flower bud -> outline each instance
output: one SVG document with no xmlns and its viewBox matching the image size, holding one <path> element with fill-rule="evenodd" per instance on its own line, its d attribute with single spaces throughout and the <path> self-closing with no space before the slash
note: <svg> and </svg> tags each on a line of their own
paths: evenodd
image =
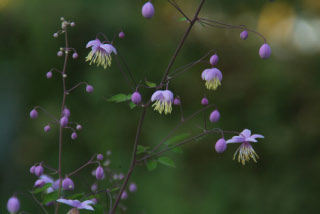
<svg viewBox="0 0 320 214">
<path fill-rule="evenodd" d="M 141 102 L 142 98 L 139 92 L 137 91 L 133 93 L 131 97 L 131 101 L 135 104 L 137 105 L 138 104 Z"/>
<path fill-rule="evenodd" d="M 81 130 L 82 128 L 82 127 L 79 123 L 76 127 L 77 130 Z"/>
<path fill-rule="evenodd" d="M 36 119 L 38 117 L 38 113 L 36 109 L 33 109 L 30 113 L 30 118 L 32 119 Z"/>
<path fill-rule="evenodd" d="M 127 199 L 128 197 L 128 195 L 126 191 L 123 191 L 122 196 L 121 194 L 121 199 Z"/>
<path fill-rule="evenodd" d="M 97 156 L 97 160 L 103 160 L 103 155 L 102 154 L 98 154 Z"/>
<path fill-rule="evenodd" d="M 215 149 L 217 153 L 222 153 L 226 150 L 227 146 L 226 142 L 224 138 L 222 138 L 218 140 L 215 145 Z"/>
<path fill-rule="evenodd" d="M 10 214 L 14 214 L 18 212 L 20 208 L 20 204 L 19 200 L 16 196 L 12 196 L 11 199 L 10 197 L 7 203 L 7 209 Z"/>
<path fill-rule="evenodd" d="M 219 58 L 217 54 L 215 54 L 211 56 L 210 59 L 210 64 L 213 66 L 217 64 L 219 60 Z"/>
<path fill-rule="evenodd" d="M 209 102 L 207 98 L 205 97 L 201 100 L 201 104 L 204 106 L 208 105 Z"/>
<path fill-rule="evenodd" d="M 86 86 L 86 90 L 88 93 L 92 93 L 94 90 L 93 86 L 89 85 Z"/>
<path fill-rule="evenodd" d="M 176 97 L 173 102 L 173 104 L 177 106 L 181 104 L 181 102 L 179 98 L 177 97 Z"/>
<path fill-rule="evenodd" d="M 267 59 L 269 58 L 271 54 L 271 50 L 270 46 L 266 43 L 264 44 L 260 47 L 259 54 L 262 59 Z"/>
<path fill-rule="evenodd" d="M 44 128 L 45 133 L 46 132 L 49 132 L 51 129 L 50 125 L 46 125 Z"/>
<path fill-rule="evenodd" d="M 58 180 L 55 180 L 52 187 L 54 187 L 52 188 L 56 190 L 59 189 L 60 181 L 60 180 L 61 179 L 56 179 Z"/>
<path fill-rule="evenodd" d="M 61 57 L 62 55 L 63 57 L 63 52 L 62 51 L 58 51 L 57 54 L 57 56 Z"/>
<path fill-rule="evenodd" d="M 58 33 L 54 33 L 53 36 L 55 38 L 59 37 L 58 36 Z"/>
<path fill-rule="evenodd" d="M 248 36 L 248 32 L 245 30 L 240 33 L 240 37 L 242 40 L 246 40 Z"/>
<path fill-rule="evenodd" d="M 129 186 L 129 191 L 132 192 L 136 192 L 137 190 L 137 185 L 135 183 L 131 183 Z"/>
<path fill-rule="evenodd" d="M 67 125 L 69 121 L 68 122 L 68 117 L 64 116 L 60 119 L 60 125 L 63 127 L 67 126 Z"/>
<path fill-rule="evenodd" d="M 120 173 L 118 176 L 119 180 L 122 180 L 124 177 L 123 173 Z"/>
<path fill-rule="evenodd" d="M 31 174 L 34 174 L 35 172 L 35 168 L 37 168 L 33 165 L 30 169 L 31 170 L 29 170 Z"/>
<path fill-rule="evenodd" d="M 74 190 L 74 182 L 69 178 L 65 178 L 62 182 L 62 186 L 63 190 Z"/>
<path fill-rule="evenodd" d="M 44 170 L 42 166 L 43 165 L 38 165 L 40 166 L 36 166 L 35 171 L 35 175 L 39 177 L 40 176 L 42 175 Z"/>
<path fill-rule="evenodd" d="M 76 26 L 75 25 L 75 22 L 71 22 L 70 25 L 72 27 Z"/>
<path fill-rule="evenodd" d="M 210 117 L 209 118 L 212 123 L 217 122 L 218 122 L 218 121 L 220 118 L 220 114 L 218 110 L 214 110 L 210 115 Z"/>
<path fill-rule="evenodd" d="M 73 59 L 77 59 L 78 58 L 78 54 L 77 53 L 73 53 L 72 57 Z"/>
<path fill-rule="evenodd" d="M 104 171 L 102 167 L 101 166 L 97 167 L 95 174 L 96 172 L 96 179 L 98 180 L 102 180 L 104 177 Z"/>
<path fill-rule="evenodd" d="M 96 192 L 98 189 L 98 185 L 97 184 L 93 184 L 91 187 L 91 191 L 94 192 Z"/>
<path fill-rule="evenodd" d="M 78 138 L 76 137 L 78 137 L 76 132 L 73 132 L 71 135 L 71 139 L 74 140 Z"/>
<path fill-rule="evenodd" d="M 121 39 L 125 37 L 125 33 L 122 31 L 121 31 L 118 36 L 120 37 L 118 38 L 122 38 Z"/>
<path fill-rule="evenodd" d="M 51 71 L 47 72 L 46 75 L 47 79 L 51 79 L 53 74 L 52 73 Z"/>
<path fill-rule="evenodd" d="M 65 116 L 66 117 L 70 117 L 70 113 L 71 114 L 69 109 L 66 107 L 65 107 L 62 113 L 64 117 Z"/>
<path fill-rule="evenodd" d="M 45 185 L 45 181 L 41 179 L 40 179 L 36 180 L 36 181 L 34 185 L 34 187 L 38 188 L 39 187 L 43 187 Z"/>
<path fill-rule="evenodd" d="M 155 12 L 153 4 L 150 2 L 148 2 L 144 4 L 142 8 L 142 14 L 145 18 L 150 19 L 153 17 Z"/>
</svg>

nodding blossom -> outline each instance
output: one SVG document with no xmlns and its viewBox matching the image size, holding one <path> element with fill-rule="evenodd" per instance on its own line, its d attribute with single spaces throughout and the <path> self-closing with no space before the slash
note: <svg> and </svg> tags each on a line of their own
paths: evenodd
<svg viewBox="0 0 320 214">
<path fill-rule="evenodd" d="M 154 16 L 155 10 L 153 5 L 150 1 L 146 3 L 145 3 L 142 8 L 142 14 L 145 18 L 150 19 Z"/>
<path fill-rule="evenodd" d="M 95 203 L 91 200 L 88 200 L 81 202 L 78 200 L 59 199 L 58 198 L 57 202 L 66 204 L 75 208 L 79 209 L 83 209 L 90 210 L 94 211 L 94 208 L 90 205 Z"/>
<path fill-rule="evenodd" d="M 132 192 L 136 192 L 137 190 L 137 185 L 135 183 L 131 183 L 129 186 L 129 191 Z"/>
<path fill-rule="evenodd" d="M 86 46 L 86 48 L 92 47 L 90 52 L 86 58 L 86 61 L 90 61 L 90 65 L 93 63 L 98 65 L 96 66 L 103 66 L 104 68 L 105 69 L 110 66 L 111 66 L 111 62 L 112 60 L 111 55 L 112 53 L 117 54 L 117 52 L 113 45 L 109 44 L 105 44 L 100 41 L 99 39 L 94 39 L 96 40 L 89 41 Z"/>
<path fill-rule="evenodd" d="M 213 66 L 217 64 L 219 60 L 219 58 L 217 54 L 215 54 L 211 56 L 209 62 L 210 60 L 210 64 Z"/>
<path fill-rule="evenodd" d="M 248 37 L 248 31 L 245 30 L 240 33 L 240 37 L 242 40 L 246 40 Z"/>
<path fill-rule="evenodd" d="M 210 122 L 214 123 L 219 121 L 220 117 L 220 114 L 218 110 L 213 110 L 215 111 L 212 111 L 209 117 L 210 121 Z"/>
<path fill-rule="evenodd" d="M 62 186 L 63 190 L 74 190 L 74 182 L 69 178 L 65 178 L 62 182 Z"/>
<path fill-rule="evenodd" d="M 95 172 L 96 178 L 98 180 L 102 180 L 104 177 L 104 171 L 102 167 L 100 166 L 98 166 Z"/>
<path fill-rule="evenodd" d="M 128 195 L 126 191 L 123 191 L 122 195 L 121 196 L 122 201 L 123 200 L 128 198 Z"/>
<path fill-rule="evenodd" d="M 7 210 L 8 210 L 10 214 L 13 214 L 18 213 L 18 212 L 20 208 L 20 203 L 19 199 L 15 196 L 13 196 L 10 198 L 9 199 L 7 203 Z"/>
<path fill-rule="evenodd" d="M 138 104 L 141 102 L 142 98 L 141 94 L 137 91 L 136 91 L 132 94 L 131 99 L 131 101 L 135 104 L 137 105 Z"/>
<path fill-rule="evenodd" d="M 40 166 L 36 166 L 35 171 L 35 175 L 39 177 L 40 176 L 42 175 L 44 170 L 42 166 L 43 165 L 38 165 Z"/>
<path fill-rule="evenodd" d="M 218 86 L 220 86 L 221 85 L 222 75 L 221 71 L 219 69 L 215 68 L 210 68 L 212 69 L 205 69 L 202 73 L 202 79 L 206 81 L 205 86 L 206 84 L 207 89 L 212 90 L 216 90 Z"/>
<path fill-rule="evenodd" d="M 218 140 L 215 145 L 215 149 L 217 153 L 222 153 L 226 150 L 227 146 L 226 142 L 224 138 L 222 138 Z"/>
<path fill-rule="evenodd" d="M 155 101 L 155 102 L 152 106 L 155 108 L 153 109 L 160 112 L 158 113 L 162 114 L 163 111 L 166 114 L 171 113 L 172 111 L 173 94 L 170 90 L 159 90 L 155 92 L 154 92 L 151 98 L 152 103 L 153 102 Z"/>
<path fill-rule="evenodd" d="M 30 113 L 30 118 L 32 119 L 36 119 L 38 116 L 38 112 L 35 110 L 37 109 L 33 109 Z"/>
<path fill-rule="evenodd" d="M 268 59 L 271 55 L 271 47 L 266 43 L 265 43 L 260 47 L 259 52 L 259 54 L 262 59 Z"/>
<path fill-rule="evenodd" d="M 258 138 L 264 138 L 264 136 L 257 134 L 255 134 L 251 135 L 251 131 L 247 129 L 246 129 L 242 131 L 239 136 L 235 136 L 228 140 L 227 139 L 227 144 L 232 143 L 241 143 L 241 144 L 236 151 L 233 158 L 235 160 L 237 153 L 238 155 L 238 162 L 243 164 L 244 166 L 245 164 L 245 163 L 250 161 L 250 159 L 253 159 L 254 162 L 257 162 L 257 158 L 258 160 L 259 158 L 257 154 L 254 150 L 251 144 L 252 143 L 254 143 L 259 142 L 255 139 Z"/>
<path fill-rule="evenodd" d="M 201 104 L 204 106 L 208 105 L 209 102 L 207 98 L 205 97 L 201 100 Z"/>
</svg>

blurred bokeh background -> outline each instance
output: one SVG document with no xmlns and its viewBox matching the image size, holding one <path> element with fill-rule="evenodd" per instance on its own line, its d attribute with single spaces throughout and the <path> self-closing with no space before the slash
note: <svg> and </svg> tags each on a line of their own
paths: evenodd
<svg viewBox="0 0 320 214">
<path fill-rule="evenodd" d="M 222 86 L 215 92 L 205 90 L 200 74 L 207 65 L 198 65 L 183 76 L 171 82 L 169 87 L 181 97 L 185 116 L 201 108 L 200 101 L 205 93 L 211 102 L 217 105 L 221 114 L 221 120 L 212 127 L 220 127 L 226 130 L 242 131 L 245 127 L 266 137 L 254 146 L 261 159 L 256 165 L 252 162 L 244 166 L 231 159 L 238 145 L 230 145 L 223 155 L 215 154 L 214 145 L 219 136 L 213 135 L 183 147 L 184 154 L 167 153 L 176 162 L 176 168 L 161 166 L 149 173 L 143 166 L 137 168 L 132 178 L 138 186 L 138 191 L 122 202 L 128 209 L 127 213 L 147 214 L 226 213 L 317 213 L 320 190 L 320 146 L 319 142 L 320 112 L 320 0 L 270 1 L 264 0 L 226 1 L 212 0 L 206 2 L 200 16 L 233 24 L 243 24 L 264 34 L 273 50 L 270 60 L 261 60 L 257 52 L 264 41 L 251 33 L 245 42 L 239 38 L 240 31 L 219 29 L 196 25 L 186 43 L 174 66 L 176 68 L 198 59 L 211 49 L 215 49 L 220 57 L 218 67 L 224 75 Z M 82 86 L 67 97 L 67 105 L 71 111 L 71 119 L 82 124 L 83 128 L 76 141 L 72 141 L 67 130 L 64 135 L 63 172 L 70 172 L 85 162 L 95 153 L 103 153 L 112 149 L 112 167 L 119 172 L 126 172 L 130 163 L 132 146 L 141 109 L 130 109 L 126 103 L 118 104 L 106 102 L 104 98 L 120 93 L 131 93 L 116 64 L 106 70 L 85 64 L 85 57 L 89 51 L 85 49 L 86 43 L 94 38 L 99 31 L 111 38 L 122 29 L 126 34 L 125 39 L 113 42 L 120 54 L 124 57 L 137 80 L 146 78 L 154 83 L 159 81 L 188 24 L 179 20 L 181 16 L 166 1 L 152 0 L 157 12 L 152 20 L 146 20 L 141 15 L 141 7 L 145 1 L 113 0 L 59 0 L 51 1 L 29 0 L 0 0 L 1 51 L 0 56 L 0 116 L 0 213 L 6 213 L 7 199 L 15 192 L 19 192 L 22 209 L 29 213 L 43 213 L 28 194 L 35 180 L 35 176 L 29 173 L 29 168 L 36 162 L 44 161 L 52 167 L 57 167 L 58 143 L 58 130 L 55 126 L 50 133 L 44 133 L 43 128 L 50 120 L 42 112 L 36 121 L 29 119 L 29 112 L 37 104 L 58 116 L 61 99 L 61 81 L 56 74 L 50 81 L 44 76 L 51 67 L 61 68 L 63 61 L 56 53 L 63 44 L 63 37 L 53 38 L 53 33 L 60 29 L 60 16 L 77 23 L 70 31 L 70 45 L 78 50 L 79 59 L 69 61 L 67 84 L 69 88 L 80 81 L 87 81 L 96 88 L 93 94 L 87 94 Z M 178 108 L 174 108 L 172 116 L 163 116 L 149 109 L 142 133 L 141 144 L 145 146 L 155 145 L 179 122 L 180 114 Z M 94 180 L 90 173 L 94 166 L 74 177 L 77 192 L 87 191 Z M 179 130 L 177 134 L 186 132 L 194 134 L 202 131 L 196 126 L 203 126 L 202 115 Z M 198 6 L 199 0 L 176 0 L 190 17 Z M 142 89 L 143 99 L 147 100 L 153 91 Z"/>
</svg>

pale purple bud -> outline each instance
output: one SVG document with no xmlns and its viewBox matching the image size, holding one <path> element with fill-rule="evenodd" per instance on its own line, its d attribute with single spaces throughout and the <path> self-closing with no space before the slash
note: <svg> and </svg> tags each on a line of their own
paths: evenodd
<svg viewBox="0 0 320 214">
<path fill-rule="evenodd" d="M 58 179 L 55 181 L 54 182 L 52 187 L 56 190 L 59 189 L 60 181 L 60 179 Z"/>
<path fill-rule="evenodd" d="M 53 36 L 55 38 L 59 37 L 58 36 L 58 33 L 54 33 Z"/>
<path fill-rule="evenodd" d="M 128 195 L 126 191 L 123 191 L 122 196 L 121 194 L 121 199 L 127 199 L 128 197 Z"/>
<path fill-rule="evenodd" d="M 75 22 L 71 22 L 70 25 L 72 27 L 76 26 L 75 25 Z"/>
<path fill-rule="evenodd" d="M 177 106 L 181 104 L 180 98 L 176 97 L 173 102 L 173 104 Z"/>
<path fill-rule="evenodd" d="M 45 133 L 46 132 L 49 132 L 51 129 L 50 125 L 46 125 L 44 128 Z"/>
<path fill-rule="evenodd" d="M 132 192 L 136 192 L 137 190 L 137 185 L 135 183 L 131 183 L 129 186 L 129 191 Z"/>
<path fill-rule="evenodd" d="M 142 8 L 142 14 L 145 18 L 150 19 L 153 17 L 155 12 L 153 4 L 150 2 L 148 2 L 144 4 Z"/>
<path fill-rule="evenodd" d="M 248 36 L 248 32 L 245 30 L 240 33 L 240 37 L 242 40 L 246 40 Z"/>
<path fill-rule="evenodd" d="M 36 166 L 32 166 L 29 171 L 30 171 L 31 174 L 34 174 L 35 172 L 35 170 Z"/>
<path fill-rule="evenodd" d="M 51 71 L 47 72 L 46 75 L 47 79 L 51 79 L 53 75 Z"/>
<path fill-rule="evenodd" d="M 201 104 L 205 106 L 208 105 L 209 102 L 207 98 L 205 97 L 201 100 Z"/>
<path fill-rule="evenodd" d="M 96 192 L 98 189 L 98 185 L 97 184 L 93 184 L 91 187 L 91 191 L 94 192 Z"/>
<path fill-rule="evenodd" d="M 71 114 L 69 109 L 66 107 L 65 107 L 62 114 L 64 115 L 62 116 L 69 117 L 70 117 L 70 113 Z"/>
<path fill-rule="evenodd" d="M 32 119 L 36 119 L 38 117 L 38 113 L 36 109 L 33 109 L 30 113 L 30 118 Z"/>
<path fill-rule="evenodd" d="M 118 38 L 124 38 L 125 37 L 125 33 L 122 31 L 121 31 L 118 36 L 120 37 Z"/>
<path fill-rule="evenodd" d="M 211 56 L 210 59 L 210 64 L 213 66 L 217 64 L 219 60 L 219 58 L 217 54 L 215 54 Z"/>
<path fill-rule="evenodd" d="M 81 130 L 82 128 L 82 127 L 79 123 L 76 127 L 77 130 Z"/>
<path fill-rule="evenodd" d="M 86 86 L 86 90 L 88 93 L 92 93 L 94 90 L 93 86 L 89 85 Z"/>
<path fill-rule="evenodd" d="M 217 122 L 218 122 L 218 121 L 220 118 L 220 114 L 218 110 L 214 110 L 210 115 L 210 117 L 209 118 L 212 123 Z"/>
<path fill-rule="evenodd" d="M 268 59 L 271 55 L 271 50 L 270 46 L 266 43 L 264 44 L 260 47 L 259 54 L 262 59 Z"/>
<path fill-rule="evenodd" d="M 131 101 L 135 104 L 137 105 L 138 104 L 141 102 L 142 98 L 139 92 L 137 91 L 133 93 L 131 97 Z"/>
<path fill-rule="evenodd" d="M 62 182 L 62 186 L 63 190 L 74 190 L 74 182 L 69 178 L 65 178 Z"/>
<path fill-rule="evenodd" d="M 218 140 L 215 145 L 215 149 L 217 153 L 222 153 L 226 150 L 227 146 L 226 142 L 224 138 L 222 138 Z"/>
<path fill-rule="evenodd" d="M 97 160 L 103 160 L 103 155 L 102 154 L 98 154 L 97 156 Z"/>
<path fill-rule="evenodd" d="M 118 180 L 119 178 L 117 174 L 114 174 L 113 177 L 114 180 Z"/>
<path fill-rule="evenodd" d="M 36 180 L 36 181 L 34 185 L 34 187 L 38 188 L 39 187 L 43 187 L 45 185 L 45 181 L 41 179 L 40 179 Z"/>
<path fill-rule="evenodd" d="M 38 165 L 40 166 L 36 166 L 35 171 L 35 175 L 39 177 L 40 176 L 42 175 L 44 170 L 42 166 L 43 165 Z"/>
<path fill-rule="evenodd" d="M 120 173 L 118 176 L 119 180 L 122 180 L 124 177 L 123 173 Z"/>
<path fill-rule="evenodd" d="M 62 55 L 63 57 L 63 52 L 62 51 L 58 51 L 57 54 L 57 56 L 61 57 Z"/>
<path fill-rule="evenodd" d="M 72 57 L 73 59 L 77 59 L 78 58 L 78 54 L 77 53 L 73 53 Z"/>
<path fill-rule="evenodd" d="M 78 137 L 76 132 L 73 132 L 71 135 L 71 139 L 74 140 L 78 138 L 76 137 Z"/>
<path fill-rule="evenodd" d="M 98 180 L 102 180 L 104 176 L 104 171 L 102 167 L 101 166 L 97 167 L 95 174 L 96 172 L 96 179 Z"/>
<path fill-rule="evenodd" d="M 7 203 L 7 210 L 8 210 L 10 214 L 14 214 L 18 212 L 20 208 L 20 204 L 19 200 L 16 196 L 12 196 L 11 199 L 10 197 Z"/>
<path fill-rule="evenodd" d="M 69 122 L 68 117 L 64 116 L 60 119 L 60 125 L 63 127 L 65 127 L 68 123 Z"/>
</svg>

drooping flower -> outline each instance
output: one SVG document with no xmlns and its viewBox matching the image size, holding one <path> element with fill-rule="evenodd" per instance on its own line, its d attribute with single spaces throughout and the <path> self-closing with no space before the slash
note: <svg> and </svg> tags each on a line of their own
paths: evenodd
<svg viewBox="0 0 320 214">
<path fill-rule="evenodd" d="M 202 73 L 202 79 L 206 81 L 205 86 L 206 84 L 207 89 L 212 90 L 216 90 L 218 86 L 220 86 L 221 85 L 222 75 L 221 71 L 219 69 L 215 68 L 210 68 L 212 69 L 205 69 Z"/>
<path fill-rule="evenodd" d="M 39 179 L 35 181 L 34 187 L 38 188 L 39 187 L 43 187 L 45 185 L 45 181 L 41 179 Z"/>
<path fill-rule="evenodd" d="M 94 211 L 94 208 L 90 205 L 95 203 L 91 200 L 88 200 L 81 202 L 78 200 L 59 199 L 58 198 L 57 202 L 66 204 L 75 208 L 79 209 L 83 209 L 90 210 Z"/>
<path fill-rule="evenodd" d="M 45 133 L 46 132 L 49 132 L 51 129 L 50 125 L 46 125 L 44 128 Z"/>
<path fill-rule="evenodd" d="M 35 110 L 37 109 L 33 109 L 30 113 L 30 118 L 32 119 L 36 119 L 38 116 L 38 112 Z"/>
<path fill-rule="evenodd" d="M 60 119 L 60 125 L 63 127 L 67 126 L 69 122 L 69 121 L 68 117 L 64 116 Z"/>
<path fill-rule="evenodd" d="M 73 132 L 71 135 L 71 139 L 74 140 L 78 139 L 76 138 L 78 137 L 76 132 Z"/>
<path fill-rule="evenodd" d="M 212 111 L 209 117 L 210 121 L 210 122 L 214 123 L 219 121 L 220 117 L 220 114 L 218 110 L 213 110 L 215 111 Z"/>
<path fill-rule="evenodd" d="M 259 54 L 262 59 L 268 59 L 271 55 L 271 47 L 266 43 L 265 43 L 260 47 L 259 52 Z"/>
<path fill-rule="evenodd" d="M 40 165 L 36 167 L 35 170 L 35 175 L 39 177 L 40 176 L 42 175 L 44 170 L 42 166 L 43 165 Z"/>
<path fill-rule="evenodd" d="M 226 142 L 224 138 L 222 138 L 218 140 L 215 145 L 215 149 L 217 153 L 222 153 L 226 150 L 227 146 Z"/>
<path fill-rule="evenodd" d="M 151 106 L 153 106 L 155 110 L 159 111 L 159 112 L 161 115 L 163 111 L 166 114 L 171 113 L 172 110 L 173 94 L 170 90 L 159 90 L 155 92 L 154 92 L 151 98 L 152 103 L 153 102 L 155 101 L 155 103 Z"/>
<path fill-rule="evenodd" d="M 94 90 L 93 86 L 91 85 L 87 85 L 86 88 L 87 93 L 92 93 Z"/>
<path fill-rule="evenodd" d="M 204 106 L 208 105 L 209 102 L 207 98 L 205 97 L 201 100 L 201 104 Z"/>
<path fill-rule="evenodd" d="M 241 143 L 241 144 L 236 151 L 233 158 L 235 160 L 237 153 L 238 155 L 238 162 L 243 164 L 244 166 L 245 164 L 245 163 L 250 161 L 250 159 L 253 159 L 254 162 L 257 162 L 257 158 L 258 160 L 259 158 L 257 154 L 254 150 L 251 144 L 252 143 L 254 143 L 259 142 L 255 139 L 258 138 L 264 138 L 264 136 L 257 134 L 255 134 L 251 135 L 251 131 L 247 129 L 246 129 L 242 131 L 239 136 L 235 136 L 228 140 L 227 139 L 227 144 L 232 143 Z"/>
<path fill-rule="evenodd" d="M 217 54 L 215 54 L 211 56 L 209 62 L 210 60 L 210 64 L 213 66 L 217 64 L 219 60 L 219 58 Z"/>
<path fill-rule="evenodd" d="M 248 37 L 248 31 L 245 30 L 240 33 L 240 37 L 242 40 L 246 40 Z"/>
<path fill-rule="evenodd" d="M 131 99 L 131 100 L 135 105 L 136 103 L 136 105 L 140 103 L 142 99 L 141 94 L 137 91 L 136 91 L 132 94 Z"/>
<path fill-rule="evenodd" d="M 98 166 L 95 172 L 96 178 L 98 180 L 102 180 L 104 177 L 104 171 L 102 167 L 100 166 Z"/>
<path fill-rule="evenodd" d="M 62 186 L 63 190 L 74 190 L 74 183 L 71 179 L 67 177 L 68 178 L 65 178 L 62 182 Z"/>
<path fill-rule="evenodd" d="M 89 41 L 86 46 L 86 48 L 92 47 L 90 52 L 86 58 L 86 61 L 90 61 L 90 65 L 93 63 L 98 65 L 96 66 L 102 66 L 106 69 L 109 66 L 111 66 L 111 62 L 112 60 L 111 55 L 112 53 L 117 54 L 117 52 L 113 45 L 109 44 L 105 44 L 100 41 L 99 39 L 94 39 L 96 40 Z"/>
<path fill-rule="evenodd" d="M 13 196 L 8 200 L 7 205 L 7 210 L 8 210 L 10 214 L 14 214 L 18 212 L 20 208 L 20 203 L 19 199 L 15 196 Z"/>
<path fill-rule="evenodd" d="M 142 14 L 145 18 L 150 19 L 154 16 L 155 10 L 153 5 L 150 1 L 146 3 L 145 3 L 142 8 Z"/>
<path fill-rule="evenodd" d="M 35 172 L 35 168 L 37 167 L 33 165 L 30 169 L 31 170 L 29 170 L 31 174 L 34 174 Z"/>
</svg>

